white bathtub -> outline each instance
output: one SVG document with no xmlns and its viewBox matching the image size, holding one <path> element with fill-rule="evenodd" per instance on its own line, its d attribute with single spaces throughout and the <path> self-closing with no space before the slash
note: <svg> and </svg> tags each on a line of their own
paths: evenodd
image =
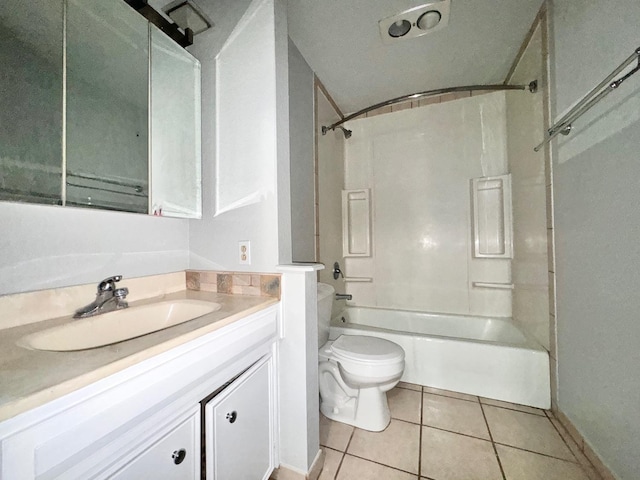
<svg viewBox="0 0 640 480">
<path fill-rule="evenodd" d="M 549 359 L 547 351 L 515 326 L 510 319 L 477 317 L 358 307 L 348 307 L 331 321 L 330 340 L 342 335 L 368 335 L 388 339 L 402 346 L 406 354 L 406 366 L 402 381 L 491 398 L 546 409 L 550 408 L 550 384 Z"/>
</svg>

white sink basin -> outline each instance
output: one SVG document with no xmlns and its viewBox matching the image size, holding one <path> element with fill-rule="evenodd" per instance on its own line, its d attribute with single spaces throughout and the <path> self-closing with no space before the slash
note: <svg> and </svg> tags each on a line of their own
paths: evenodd
<svg viewBox="0 0 640 480">
<path fill-rule="evenodd" d="M 28 335 L 19 340 L 18 345 L 37 350 L 60 351 L 69 351 L 89 349 L 107 345 L 134 338 L 192 320 L 220 309 L 221 305 L 217 303 L 188 299 L 165 301 L 157 303 L 115 311 L 88 318 L 76 320 L 69 323 Z"/>
</svg>

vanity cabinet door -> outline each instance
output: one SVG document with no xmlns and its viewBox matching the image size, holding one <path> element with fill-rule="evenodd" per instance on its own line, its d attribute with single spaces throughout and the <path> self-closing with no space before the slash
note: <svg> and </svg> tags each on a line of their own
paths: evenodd
<svg viewBox="0 0 640 480">
<path fill-rule="evenodd" d="M 272 449 L 273 444 L 271 378 L 271 360 L 268 359 L 250 369 L 219 395 L 205 405 L 206 457 L 206 480 L 254 480 L 267 479 L 273 470 Z"/>
<path fill-rule="evenodd" d="M 109 478 L 113 480 L 132 480 L 151 479 L 174 480 L 200 480 L 199 457 L 200 453 L 199 434 L 200 413 L 196 411 L 186 420 L 176 426 L 167 433 L 151 442 L 149 446 L 133 460 Z"/>
</svg>

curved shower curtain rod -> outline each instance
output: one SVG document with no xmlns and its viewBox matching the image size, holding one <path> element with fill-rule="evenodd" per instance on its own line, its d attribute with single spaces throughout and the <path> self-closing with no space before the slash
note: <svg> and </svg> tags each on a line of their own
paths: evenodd
<svg viewBox="0 0 640 480">
<path fill-rule="evenodd" d="M 527 90 L 532 93 L 537 92 L 537 79 L 526 85 L 476 85 L 452 87 L 436 89 L 397 97 L 371 106 L 354 113 L 329 126 L 322 126 L 322 134 L 325 135 L 329 131 L 337 128 L 341 128 L 347 139 L 351 136 L 351 131 L 344 129 L 341 125 L 348 121 L 379 108 L 392 105 L 410 100 L 462 91 L 489 90 L 499 91 L 500 90 Z"/>
</svg>

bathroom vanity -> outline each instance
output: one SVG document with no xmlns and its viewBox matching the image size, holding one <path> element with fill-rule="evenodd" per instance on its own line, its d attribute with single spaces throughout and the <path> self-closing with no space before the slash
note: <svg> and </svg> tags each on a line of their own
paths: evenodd
<svg viewBox="0 0 640 480">
<path fill-rule="evenodd" d="M 162 300 L 188 298 L 219 303 L 222 307 L 218 310 L 182 324 L 133 339 L 99 348 L 69 352 L 36 351 L 17 346 L 15 341 L 34 332 L 70 320 L 60 319 L 7 329 L 2 334 L 0 414 L 0 478 L 21 480 L 62 478 L 83 480 L 104 478 L 125 479 L 159 478 L 168 479 L 201 479 L 206 471 L 206 479 L 268 478 L 275 466 L 275 345 L 278 338 L 278 299 L 197 292 L 182 292 L 165 296 Z"/>
</svg>

